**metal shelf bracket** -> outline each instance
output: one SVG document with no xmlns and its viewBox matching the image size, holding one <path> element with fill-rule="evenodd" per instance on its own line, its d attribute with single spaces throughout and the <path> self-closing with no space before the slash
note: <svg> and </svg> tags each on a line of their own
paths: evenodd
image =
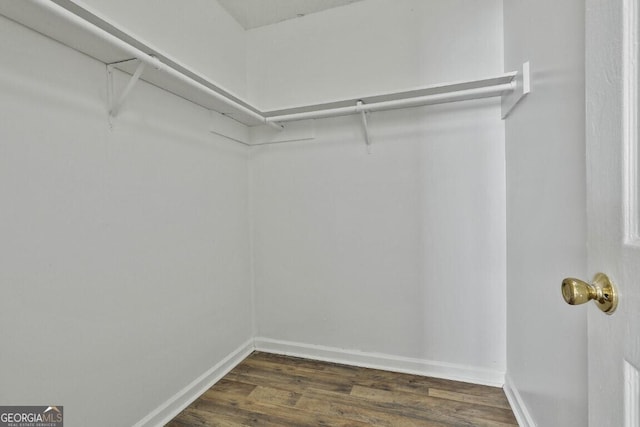
<svg viewBox="0 0 640 427">
<path fill-rule="evenodd" d="M 109 107 L 109 117 L 110 123 L 118 114 L 130 93 L 140 78 L 145 68 L 145 62 L 140 61 L 134 73 L 120 95 L 116 100 L 114 92 L 114 72 L 115 64 L 107 64 L 108 97 Z"/>
<path fill-rule="evenodd" d="M 512 83 L 515 88 L 510 93 L 503 95 L 501 104 L 502 112 L 502 119 L 506 119 L 520 102 L 531 92 L 531 79 L 530 62 L 528 61 L 523 63 L 522 68 L 516 75 Z"/>
<path fill-rule="evenodd" d="M 369 133 L 367 117 L 366 118 L 367 111 L 363 108 L 364 104 L 360 99 L 356 105 L 357 109 L 360 113 L 364 132 L 365 141 L 367 149 L 367 153 L 371 155 L 371 142 Z"/>
</svg>

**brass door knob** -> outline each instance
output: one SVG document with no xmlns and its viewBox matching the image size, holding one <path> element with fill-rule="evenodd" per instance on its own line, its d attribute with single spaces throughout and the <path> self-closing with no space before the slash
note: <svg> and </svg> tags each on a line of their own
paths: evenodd
<svg viewBox="0 0 640 427">
<path fill-rule="evenodd" d="M 604 273 L 597 273 L 594 277 L 592 284 L 589 284 L 581 280 L 573 278 L 565 278 L 562 283 L 561 289 L 564 300 L 571 305 L 577 305 L 585 303 L 593 299 L 597 306 L 606 314 L 611 314 L 616 310 L 618 302 L 618 298 L 615 286 Z"/>
</svg>

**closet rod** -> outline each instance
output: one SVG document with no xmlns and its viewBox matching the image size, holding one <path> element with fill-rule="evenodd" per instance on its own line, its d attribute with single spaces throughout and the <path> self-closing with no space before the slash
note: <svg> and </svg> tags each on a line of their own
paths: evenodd
<svg viewBox="0 0 640 427">
<path fill-rule="evenodd" d="M 343 107 L 289 114 L 267 117 L 267 122 L 283 122 L 331 117 L 357 114 L 361 112 L 369 112 L 412 107 L 482 98 L 501 96 L 507 93 L 511 93 L 515 90 L 516 84 L 513 80 L 512 82 L 489 86 L 421 96 L 397 100 L 384 101 L 368 104 L 358 103 L 353 106 Z"/>
<path fill-rule="evenodd" d="M 203 92 L 233 109 L 242 112 L 263 123 L 280 130 L 281 126 L 266 120 L 266 117 L 226 97 L 170 67 L 163 63 L 157 58 L 142 51 L 104 30 L 96 26 L 50 0 L 39 0 L 38 4 L 44 8 L 49 12 L 67 21 L 80 27 L 90 33 L 104 40 L 135 58 L 157 70 L 161 70 L 174 78 L 191 86 Z"/>
</svg>

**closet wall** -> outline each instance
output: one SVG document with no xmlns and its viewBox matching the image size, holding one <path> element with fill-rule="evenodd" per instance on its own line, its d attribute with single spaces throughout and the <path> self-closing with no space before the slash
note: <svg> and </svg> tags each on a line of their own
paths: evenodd
<svg viewBox="0 0 640 427">
<path fill-rule="evenodd" d="M 506 122 L 508 270 L 508 385 L 521 397 L 519 402 L 531 425 L 578 427 L 587 426 L 587 364 L 586 307 L 568 307 L 560 295 L 560 282 L 565 277 L 591 277 L 595 272 L 586 272 L 587 243 L 586 228 L 585 116 L 584 83 L 585 3 L 580 0 L 562 1 L 545 0 L 532 2 L 505 2 L 505 60 L 507 67 L 513 67 L 527 59 L 532 63 L 533 91 Z M 545 22 L 542 32 L 540 22 Z"/>
<path fill-rule="evenodd" d="M 133 425 L 240 347 L 254 335 L 251 328 L 247 148 L 209 133 L 210 112 L 142 82 L 136 86 L 111 131 L 108 126 L 105 65 L 12 22 L 0 17 L 0 174 L 0 281 L 3 290 L 0 300 L 0 404 L 65 405 L 65 425 L 107 427 Z"/>
<path fill-rule="evenodd" d="M 258 345 L 271 349 L 501 384 L 505 367 L 505 213 L 504 128 L 497 99 L 369 114 L 372 154 L 367 154 L 359 116 L 316 120 L 314 140 L 253 148 L 251 158 L 256 318 Z M 455 80 L 486 77 L 503 73 L 502 1 L 403 0 L 399 1 L 370 0 L 248 32 L 249 97 L 264 107 L 277 109 L 305 102 L 317 102 Z"/>
</svg>

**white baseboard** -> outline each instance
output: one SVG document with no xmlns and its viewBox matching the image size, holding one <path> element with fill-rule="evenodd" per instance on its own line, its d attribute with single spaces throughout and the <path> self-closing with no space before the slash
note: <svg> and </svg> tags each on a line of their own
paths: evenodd
<svg viewBox="0 0 640 427">
<path fill-rule="evenodd" d="M 420 359 L 409 358 L 377 353 L 370 353 L 316 345 L 276 340 L 265 338 L 255 338 L 255 344 L 256 350 L 260 351 L 344 364 L 375 369 L 419 375 L 500 387 L 504 385 L 505 373 L 484 368 Z"/>
<path fill-rule="evenodd" d="M 201 395 L 247 357 L 254 351 L 254 340 L 250 339 L 214 366 L 166 401 L 157 408 L 134 425 L 133 427 L 162 427 L 187 407 Z"/>
<path fill-rule="evenodd" d="M 536 425 L 527 409 L 527 408 L 520 394 L 508 374 L 505 377 L 504 391 L 509 402 L 520 427 L 536 427 Z"/>
</svg>

